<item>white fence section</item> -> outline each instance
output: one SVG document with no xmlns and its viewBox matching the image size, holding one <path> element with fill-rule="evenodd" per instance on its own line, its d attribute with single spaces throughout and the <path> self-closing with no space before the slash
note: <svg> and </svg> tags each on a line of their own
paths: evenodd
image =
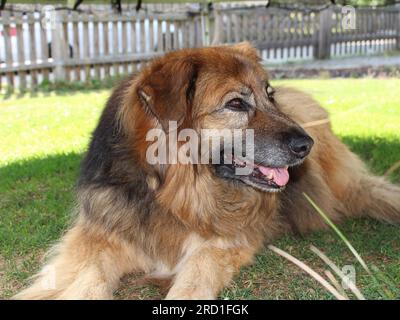
<svg viewBox="0 0 400 320">
<path fill-rule="evenodd" d="M 12 89 L 19 87 L 20 90 L 34 88 L 44 81 L 86 81 L 90 79 L 100 79 L 136 71 L 149 60 L 168 51 L 211 44 L 230 43 L 249 41 L 259 49 L 263 58 L 269 62 L 279 62 L 302 59 L 321 59 L 338 56 L 372 54 L 400 48 L 400 8 L 357 9 L 354 28 L 345 28 L 343 23 L 344 15 L 340 7 L 332 7 L 319 11 L 292 10 L 260 7 L 230 7 L 215 5 L 214 10 L 209 11 L 191 10 L 181 10 L 162 12 L 158 10 L 134 11 L 125 11 L 121 14 L 111 13 L 109 11 L 80 13 L 66 10 L 28 12 L 24 13 L 4 11 L 0 12 L 0 85 Z M 205 37 L 206 25 L 210 33 Z"/>
</svg>

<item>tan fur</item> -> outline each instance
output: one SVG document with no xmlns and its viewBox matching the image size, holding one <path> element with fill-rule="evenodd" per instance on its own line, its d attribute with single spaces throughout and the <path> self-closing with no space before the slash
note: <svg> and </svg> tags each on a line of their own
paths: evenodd
<svg viewBox="0 0 400 320">
<path fill-rule="evenodd" d="M 80 214 L 76 223 L 61 240 L 44 270 L 35 277 L 32 285 L 17 295 L 17 299 L 94 299 L 111 298 L 120 278 L 127 273 L 144 271 L 149 279 L 157 278 L 168 285 L 167 299 L 213 299 L 243 265 L 250 263 L 253 256 L 263 245 L 282 234 L 293 231 L 302 233 L 327 227 L 302 195 L 305 191 L 336 223 L 347 217 L 367 215 L 390 222 L 400 222 L 400 188 L 368 173 L 361 161 L 332 133 L 329 122 L 310 127 L 306 124 L 326 119 L 329 115 L 311 97 L 294 89 L 278 88 L 274 99 L 280 114 L 267 98 L 264 86 L 267 76 L 260 64 L 255 50 L 246 43 L 235 47 L 208 48 L 178 51 L 156 60 L 137 77 L 130 80 L 114 91 L 106 110 L 116 107 L 119 123 L 118 129 L 126 135 L 125 148 L 135 161 L 115 160 L 110 170 L 111 179 L 117 177 L 123 186 L 132 182 L 128 178 L 140 171 L 137 183 L 147 188 L 134 203 L 128 202 L 121 190 L 107 184 L 100 186 L 84 185 L 80 187 L 78 197 Z M 146 161 L 145 155 L 149 142 L 144 139 L 151 128 L 164 128 L 168 120 L 178 120 L 182 128 L 230 127 L 255 128 L 268 135 L 298 123 L 304 126 L 316 143 L 304 164 L 291 168 L 291 181 L 281 194 L 266 193 L 243 184 L 233 184 L 216 177 L 208 165 L 190 165 L 176 164 L 151 166 Z M 218 110 L 227 98 L 250 88 L 252 92 L 249 103 L 258 103 L 258 110 L 242 118 L 232 112 Z M 187 95 L 194 78 L 197 86 L 193 97 Z M 55 287 L 46 289 L 42 286 L 55 280 Z M 195 72 L 194 64 L 203 68 L 200 75 Z"/>
<path fill-rule="evenodd" d="M 339 222 L 344 218 L 354 216 L 359 217 L 365 215 L 392 223 L 400 223 L 400 188 L 388 182 L 382 177 L 376 177 L 370 174 L 360 159 L 353 153 L 334 135 L 329 122 L 325 124 L 307 127 L 307 131 L 315 141 L 314 147 L 300 171 L 307 171 L 303 184 L 295 187 L 309 194 L 319 206 L 327 212 L 332 220 Z M 303 124 L 311 123 L 316 120 L 329 119 L 328 113 L 313 99 L 308 95 L 292 88 L 278 88 L 276 97 L 282 110 L 298 123 Z M 302 210 L 302 205 L 306 205 L 304 198 L 295 202 L 297 208 L 296 213 L 288 213 L 296 227 L 297 231 L 303 233 L 312 230 L 326 228 L 326 225 L 318 215 Z M 310 169 L 304 170 L 304 166 Z M 317 185 L 313 189 L 312 184 Z"/>
<path fill-rule="evenodd" d="M 81 218 L 67 233 L 58 245 L 54 247 L 50 253 L 51 257 L 45 268 L 34 277 L 35 282 L 32 286 L 16 295 L 16 299 L 110 299 L 119 282 L 120 277 L 125 274 L 137 270 L 148 270 L 148 261 L 142 252 L 113 235 L 105 234 L 103 230 L 93 225 L 87 225 Z"/>
</svg>

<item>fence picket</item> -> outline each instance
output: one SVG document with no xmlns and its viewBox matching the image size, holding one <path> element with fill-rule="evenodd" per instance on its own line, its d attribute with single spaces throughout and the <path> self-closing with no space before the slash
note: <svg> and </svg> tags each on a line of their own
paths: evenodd
<svg viewBox="0 0 400 320">
<path fill-rule="evenodd" d="M 71 50 L 69 35 L 68 28 L 69 19 L 69 15 L 70 14 L 62 16 L 64 17 L 63 28 L 62 27 L 63 36 L 62 38 L 65 44 L 65 51 L 63 52 L 63 56 L 64 60 L 66 60 L 70 58 Z M 65 67 L 65 79 L 67 82 L 71 81 L 71 70 L 73 70 L 69 67 Z"/>
<path fill-rule="evenodd" d="M 29 37 L 30 47 L 29 45 L 30 51 L 30 65 L 34 65 L 37 64 L 37 48 L 35 44 L 37 43 L 37 35 L 35 31 L 35 20 L 33 14 L 30 14 L 31 22 L 29 22 Z M 31 89 L 33 89 L 38 85 L 37 70 L 33 69 L 30 71 L 31 81 Z"/>
<path fill-rule="evenodd" d="M 20 13 L 15 13 L 16 28 L 17 44 L 18 67 L 26 65 L 25 64 L 25 43 L 23 35 L 23 15 Z M 19 82 L 19 87 L 22 92 L 26 89 L 26 71 L 22 69 L 19 68 L 18 74 Z"/>
<path fill-rule="evenodd" d="M 2 30 L 3 62 L 0 66 L 0 90 L 6 84 L 11 89 L 17 86 L 22 90 L 29 86 L 34 89 L 42 80 L 49 80 L 88 81 L 93 78 L 98 79 L 131 71 L 143 66 L 147 61 L 165 52 L 185 47 L 195 47 L 202 46 L 204 41 L 202 32 L 204 21 L 200 17 L 200 12 L 191 10 L 189 14 L 183 5 L 168 6 L 146 5 L 148 10 L 143 10 L 137 13 L 132 11 L 122 14 L 97 12 L 85 13 L 69 12 L 61 10 L 56 11 L 62 22 L 57 22 L 55 30 L 40 10 L 40 6 L 35 6 L 37 12 L 23 14 L 3 11 L 0 17 L 0 29 Z M 388 51 L 400 47 L 400 8 L 356 9 L 356 30 L 345 30 L 341 23 L 343 16 L 339 7 L 333 6 L 322 11 L 285 10 L 276 8 L 246 7 L 230 6 L 218 4 L 210 17 L 210 38 L 215 43 L 235 43 L 241 41 L 251 41 L 261 52 L 262 57 L 274 61 L 284 61 L 290 59 L 327 58 L 331 56 L 357 55 Z"/>
<path fill-rule="evenodd" d="M 4 38 L 5 52 L 5 59 L 6 67 L 10 67 L 10 69 L 13 65 L 13 62 L 11 38 L 11 16 L 8 12 L 4 12 L 3 11 L 2 16 L 4 23 L 3 34 Z M 7 72 L 6 75 L 7 82 L 8 88 L 11 91 L 15 90 L 14 89 L 14 74 L 11 72 Z"/>
<path fill-rule="evenodd" d="M 109 34 L 110 29 L 109 22 L 104 22 L 103 25 L 103 32 L 104 54 L 105 62 L 110 53 L 109 49 L 110 47 Z M 110 64 L 106 62 L 104 70 L 105 70 L 105 76 L 106 78 L 111 76 Z"/>
<path fill-rule="evenodd" d="M 98 23 L 96 18 L 94 18 L 93 21 L 93 54 L 94 58 L 99 58 L 100 56 L 100 47 L 99 36 L 100 28 L 99 23 Z M 94 68 L 95 76 L 97 79 L 101 79 L 101 65 L 95 65 Z"/>
<path fill-rule="evenodd" d="M 78 22 L 75 21 L 77 16 L 77 12 L 73 12 L 71 21 L 72 27 L 72 35 L 73 41 L 72 39 L 73 47 L 73 54 L 72 58 L 75 62 L 76 61 L 80 59 L 80 55 L 79 36 L 79 31 Z M 77 82 L 81 80 L 80 68 L 81 67 L 77 66 L 74 68 L 74 78 Z"/>
</svg>

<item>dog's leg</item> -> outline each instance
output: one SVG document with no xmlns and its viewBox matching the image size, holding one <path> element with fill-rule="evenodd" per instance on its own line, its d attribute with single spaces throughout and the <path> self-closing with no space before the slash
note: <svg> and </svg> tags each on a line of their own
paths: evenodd
<svg viewBox="0 0 400 320">
<path fill-rule="evenodd" d="M 360 159 L 335 137 L 331 133 L 330 138 L 332 150 L 324 149 L 314 155 L 303 165 L 294 171 L 294 178 L 296 173 L 302 175 L 300 179 L 289 184 L 282 200 L 282 216 L 288 219 L 293 229 L 302 233 L 328 227 L 325 223 L 304 197 L 304 192 L 325 212 L 334 223 L 340 223 L 344 218 L 368 216 L 391 223 L 400 223 L 400 187 L 387 181 L 382 177 L 375 176 L 370 173 Z"/>
<path fill-rule="evenodd" d="M 331 170 L 328 170 L 328 177 L 327 181 L 333 194 L 338 201 L 334 207 L 346 217 L 351 217 L 368 216 L 391 223 L 400 223 L 400 187 L 387 181 L 382 177 L 378 177 L 371 174 L 358 156 L 351 152 L 345 145 L 337 143 L 336 154 L 330 157 L 326 156 L 325 163 L 331 160 Z"/>
<path fill-rule="evenodd" d="M 133 247 L 122 241 L 118 237 L 108 235 L 93 226 L 87 226 L 79 221 L 64 237 L 60 243 L 54 249 L 54 256 L 36 277 L 32 285 L 14 297 L 16 299 L 110 299 L 119 282 L 120 277 L 124 274 L 140 267 L 140 255 L 138 256 Z"/>
<path fill-rule="evenodd" d="M 343 200 L 348 212 L 354 216 L 360 216 L 364 215 L 391 223 L 400 223 L 400 187 L 389 182 L 382 177 L 378 177 L 367 174 L 364 174 L 359 180 L 359 182 L 350 185 Z"/>
<path fill-rule="evenodd" d="M 215 299 L 221 289 L 230 282 L 234 274 L 238 271 L 241 266 L 250 262 L 253 256 L 254 252 L 249 249 L 238 248 L 230 249 L 222 249 L 206 245 L 198 250 L 179 265 L 173 284 L 165 299 Z"/>
</svg>

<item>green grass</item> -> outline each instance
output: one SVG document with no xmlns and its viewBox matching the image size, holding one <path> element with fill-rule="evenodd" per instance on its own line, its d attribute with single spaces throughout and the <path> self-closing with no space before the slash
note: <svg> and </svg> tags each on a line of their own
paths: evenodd
<svg viewBox="0 0 400 320">
<path fill-rule="evenodd" d="M 70 223 L 70 213 L 74 207 L 74 186 L 81 158 L 108 94 L 108 90 L 97 91 L 69 92 L 18 98 L 13 96 L 0 102 L 0 298 L 7 298 L 27 283 L 27 278 L 37 270 L 42 260 L 42 255 L 51 244 L 57 240 Z M 374 173 L 382 174 L 395 162 L 400 160 L 400 96 L 398 92 L 400 79 L 330 79 L 326 80 L 302 80 L 276 81 L 272 83 L 296 87 L 309 92 L 330 111 L 334 130 L 350 147 L 364 159 Z M 330 295 L 314 280 L 282 258 L 266 249 L 256 257 L 256 263 L 243 269 L 240 274 L 230 286 L 222 292 L 221 298 L 248 299 L 333 299 Z M 400 228 L 368 219 L 349 221 L 339 227 L 368 264 L 376 265 L 398 285 L 400 281 Z M 357 284 L 367 298 L 380 298 L 376 288 L 348 250 L 346 246 L 332 231 L 312 233 L 304 239 L 286 235 L 273 244 L 287 251 L 319 271 L 323 271 L 326 267 L 309 249 L 310 244 L 314 244 L 340 266 L 352 264 L 357 268 Z M 133 297 L 144 298 L 159 297 L 159 291 L 153 287 L 138 285 L 133 277 L 127 277 L 117 295 L 121 298 Z M 390 177 L 395 183 L 400 181 L 399 170 Z"/>
</svg>

